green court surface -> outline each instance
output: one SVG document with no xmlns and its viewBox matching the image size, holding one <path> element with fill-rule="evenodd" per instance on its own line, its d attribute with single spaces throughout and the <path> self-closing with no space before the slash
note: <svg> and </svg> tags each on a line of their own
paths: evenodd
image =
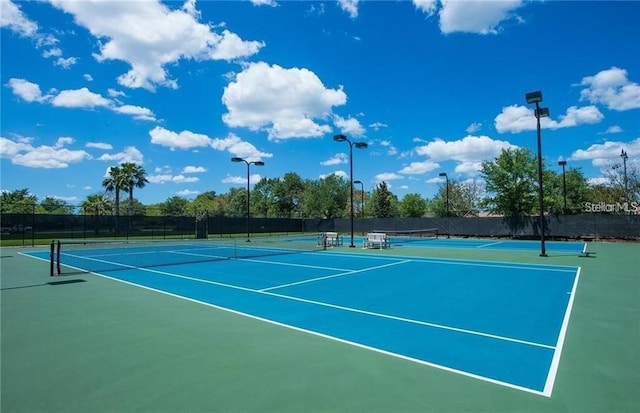
<svg viewBox="0 0 640 413">
<path fill-rule="evenodd" d="M 408 246 L 387 250 L 366 250 L 341 247 L 322 252 L 329 262 L 334 254 L 395 255 L 580 267 L 580 278 L 551 397 L 529 393 L 315 335 L 92 274 L 71 274 L 49 278 L 48 263 L 19 254 L 33 249 L 3 248 L 0 255 L 1 353 L 1 412 L 460 412 L 635 412 L 640 402 L 640 243 L 615 243 L 597 242 L 588 244 L 589 258 L 566 252 L 550 253 L 548 257 L 539 257 L 537 251 L 493 251 L 474 249 L 425 248 Z"/>
</svg>

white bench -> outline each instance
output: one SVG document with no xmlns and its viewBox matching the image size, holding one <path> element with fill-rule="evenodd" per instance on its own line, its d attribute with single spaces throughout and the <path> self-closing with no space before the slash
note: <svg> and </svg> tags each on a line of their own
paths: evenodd
<svg viewBox="0 0 640 413">
<path fill-rule="evenodd" d="M 363 248 L 377 248 L 381 249 L 386 248 L 390 248 L 390 242 L 388 238 L 386 233 L 367 233 L 366 237 L 363 240 Z"/>
<path fill-rule="evenodd" d="M 325 245 L 328 246 L 340 246 L 343 244 L 343 240 L 341 236 L 339 236 L 337 232 L 325 232 L 324 235 Z"/>
</svg>

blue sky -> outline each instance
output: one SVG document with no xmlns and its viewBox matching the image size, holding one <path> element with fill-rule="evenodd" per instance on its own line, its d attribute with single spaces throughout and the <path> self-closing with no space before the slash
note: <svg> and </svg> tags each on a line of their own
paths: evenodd
<svg viewBox="0 0 640 413">
<path fill-rule="evenodd" d="M 249 1 L 23 1 L 1 0 L 1 190 L 28 189 L 40 199 L 52 195 L 76 205 L 97 191 L 109 167 L 126 161 L 142 164 L 148 173 L 149 184 L 135 195 L 143 203 L 157 203 L 177 194 L 189 198 L 210 190 L 220 193 L 246 185 L 246 165 L 230 162 L 231 156 L 266 162 L 264 167 L 251 167 L 252 184 L 262 177 L 277 178 L 292 170 L 304 178 L 316 179 L 333 173 L 348 177 L 349 146 L 331 139 L 337 132 L 370 145 L 366 150 L 354 150 L 354 179 L 363 181 L 367 191 L 383 180 L 400 199 L 409 192 L 431 197 L 441 184 L 440 171 L 459 181 L 479 180 L 479 163 L 495 158 L 504 147 L 525 147 L 537 151 L 533 107 L 525 102 L 525 93 L 540 89 L 552 116 L 542 119 L 543 153 L 545 162 L 556 169 L 558 159 L 566 159 L 569 167 L 580 167 L 591 182 L 601 182 L 604 170 L 620 160 L 621 148 L 628 152 L 630 166 L 637 165 L 640 152 L 640 2 L 550 1 L 343 1 L 331 2 L 253 0 Z"/>
</svg>

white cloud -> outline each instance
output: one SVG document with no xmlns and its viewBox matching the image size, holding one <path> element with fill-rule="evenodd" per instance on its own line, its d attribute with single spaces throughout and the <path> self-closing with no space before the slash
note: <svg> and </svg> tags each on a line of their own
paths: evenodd
<svg viewBox="0 0 640 413">
<path fill-rule="evenodd" d="M 516 146 L 507 141 L 495 140 L 487 136 L 472 136 L 470 135 L 460 140 L 452 141 L 445 141 L 441 139 L 436 139 L 426 145 L 415 148 L 417 154 L 427 156 L 433 161 L 454 160 L 464 162 L 476 162 L 488 159 L 492 159 L 499 155 L 502 149 L 512 148 Z"/>
<path fill-rule="evenodd" d="M 640 137 L 629 142 L 611 141 L 607 141 L 601 144 L 594 144 L 585 149 L 580 149 L 573 152 L 568 160 L 579 161 L 591 160 L 593 166 L 601 168 L 607 168 L 612 164 L 620 161 L 621 150 L 622 152 L 623 148 L 630 158 L 640 156 Z"/>
<path fill-rule="evenodd" d="M 176 183 L 189 183 L 198 182 L 199 178 L 194 176 L 190 176 L 188 177 L 181 174 L 174 176 L 171 180 Z"/>
<path fill-rule="evenodd" d="M 614 125 L 607 128 L 607 130 L 602 134 L 613 134 L 622 133 L 623 131 L 623 130 L 620 126 L 616 125 Z"/>
<path fill-rule="evenodd" d="M 501 23 L 512 20 L 521 21 L 520 17 L 514 14 L 514 11 L 524 5 L 524 0 L 504 0 L 496 1 L 474 0 L 461 1 L 433 0 L 413 0 L 415 7 L 431 17 L 438 12 L 440 31 L 445 34 L 460 32 L 483 34 L 495 34 L 499 32 Z"/>
<path fill-rule="evenodd" d="M 108 91 L 109 96 L 113 98 L 122 97 L 126 97 L 126 95 L 124 92 L 111 88 L 109 88 Z"/>
<path fill-rule="evenodd" d="M 345 119 L 335 114 L 334 118 L 334 122 L 335 126 L 339 128 L 342 133 L 351 136 L 357 137 L 362 136 L 365 132 L 365 130 L 357 119 L 350 117 Z"/>
<path fill-rule="evenodd" d="M 31 37 L 35 36 L 38 30 L 37 24 L 27 18 L 16 4 L 8 0 L 1 0 L 0 6 L 2 10 L 0 14 L 0 27 L 6 28 L 23 37 Z"/>
<path fill-rule="evenodd" d="M 60 48 L 56 47 L 46 50 L 42 53 L 42 57 L 46 58 L 53 57 L 61 57 L 62 55 L 62 51 Z"/>
<path fill-rule="evenodd" d="M 65 148 L 64 145 L 74 142 L 72 138 L 65 137 L 59 138 L 54 146 L 43 145 L 36 147 L 32 146 L 30 143 L 13 141 L 4 137 L 0 137 L 0 157 L 9 158 L 13 164 L 34 168 L 55 169 L 66 168 L 72 163 L 77 163 L 90 158 L 89 154 L 82 150 L 72 150 Z"/>
<path fill-rule="evenodd" d="M 73 144 L 75 141 L 76 140 L 71 137 L 59 137 L 54 145 L 54 148 L 61 148 L 65 146 L 66 145 Z"/>
<path fill-rule="evenodd" d="M 348 13 L 351 18 L 354 19 L 358 16 L 358 6 L 359 0 L 338 0 L 338 4 L 341 9 L 347 13 Z"/>
<path fill-rule="evenodd" d="M 517 133 L 524 131 L 533 131 L 537 129 L 537 122 L 534 109 L 524 106 L 512 105 L 507 107 L 503 107 L 502 112 L 496 116 L 495 121 L 496 130 L 500 133 L 510 132 Z M 582 107 L 570 106 L 564 115 L 559 116 L 560 121 L 553 120 L 551 117 L 544 117 L 540 119 L 541 128 L 546 129 L 557 129 L 577 126 L 583 124 L 594 124 L 603 120 L 605 116 L 593 105 Z"/>
<path fill-rule="evenodd" d="M 28 81 L 24 79 L 16 78 L 12 78 L 7 82 L 6 86 L 10 87 L 14 95 L 19 97 L 27 102 L 43 102 L 49 99 L 51 96 L 43 96 L 41 91 L 39 85 Z"/>
<path fill-rule="evenodd" d="M 179 149 L 191 149 L 205 147 L 210 147 L 216 150 L 223 151 L 227 151 L 234 156 L 240 157 L 252 161 L 262 160 L 264 158 L 271 158 L 273 154 L 260 151 L 253 145 L 249 142 L 243 141 L 235 134 L 230 134 L 225 138 L 211 138 L 206 135 L 196 133 L 189 131 L 183 131 L 179 133 L 171 131 L 159 126 L 149 132 L 152 143 L 168 147 L 172 150 Z"/>
<path fill-rule="evenodd" d="M 398 173 L 405 174 L 411 174 L 409 175 L 422 174 L 426 173 L 441 167 L 438 163 L 428 160 L 418 162 L 412 162 L 408 165 L 402 168 Z"/>
<path fill-rule="evenodd" d="M 609 179 L 605 177 L 596 177 L 592 178 L 588 178 L 587 181 L 589 185 L 606 185 L 609 181 Z"/>
<path fill-rule="evenodd" d="M 393 180 L 397 180 L 404 179 L 404 176 L 396 173 L 381 173 L 376 175 L 375 174 L 374 180 L 379 183 L 383 181 L 388 182 Z"/>
<path fill-rule="evenodd" d="M 140 165 L 143 164 L 143 155 L 138 149 L 133 146 L 129 146 L 124 149 L 124 151 L 118 153 L 112 154 L 104 154 L 98 158 L 98 160 L 105 161 L 116 161 L 119 163 L 130 162 L 135 163 Z"/>
<path fill-rule="evenodd" d="M 185 189 L 176 192 L 176 195 L 186 197 L 199 194 L 201 192 L 194 190 Z"/>
<path fill-rule="evenodd" d="M 326 161 L 321 162 L 321 165 L 325 166 L 329 166 L 348 163 L 349 159 L 348 155 L 345 153 L 338 153 Z"/>
<path fill-rule="evenodd" d="M 216 34 L 214 25 L 199 22 L 200 15 L 195 6 L 195 0 L 187 0 L 181 8 L 171 10 L 170 4 L 164 4 L 158 1 L 105 1 L 101 2 L 50 0 L 54 6 L 74 16 L 75 23 L 84 27 L 99 41 L 99 52 L 94 54 L 94 58 L 100 62 L 111 60 L 123 61 L 132 67 L 128 72 L 118 77 L 119 84 L 132 88 L 142 88 L 153 90 L 156 86 L 177 87 L 177 82 L 169 77 L 165 67 L 175 63 L 182 59 L 207 60 L 228 60 L 250 56 L 258 52 L 266 44 L 256 41 L 244 41 L 237 35 L 226 30 Z"/>
<path fill-rule="evenodd" d="M 379 129 L 387 127 L 389 125 L 379 122 L 375 122 L 371 124 L 370 123 L 369 127 L 376 131 L 380 130 Z"/>
<path fill-rule="evenodd" d="M 234 156 L 243 158 L 249 161 L 257 161 L 273 157 L 273 154 L 260 151 L 251 143 L 241 140 L 237 135 L 230 133 L 226 138 L 220 139 L 213 139 L 211 142 L 211 147 L 217 150 L 225 150 Z"/>
<path fill-rule="evenodd" d="M 436 184 L 446 183 L 446 178 L 438 176 L 430 178 L 426 180 L 425 179 L 425 183 Z"/>
<path fill-rule="evenodd" d="M 331 107 L 346 104 L 346 96 L 341 87 L 337 89 L 326 89 L 316 74 L 305 68 L 296 68 L 286 69 L 276 65 L 269 65 L 263 62 L 249 64 L 242 72 L 236 75 L 235 81 L 225 87 L 222 99 L 228 111 L 223 116 L 223 120 L 229 127 L 246 127 L 253 131 L 266 130 L 271 141 L 281 139 L 319 137 L 331 131 L 331 126 L 316 123 L 314 119 L 326 119 L 331 113 Z"/>
<path fill-rule="evenodd" d="M 84 108 L 107 107 L 111 106 L 111 101 L 98 94 L 91 92 L 88 88 L 84 87 L 83 88 L 74 90 L 63 90 L 51 100 L 52 106 L 72 108 Z"/>
<path fill-rule="evenodd" d="M 139 120 L 152 121 L 156 121 L 155 115 L 150 109 L 143 107 L 131 105 L 124 105 L 112 108 L 113 111 L 122 114 L 130 115 Z"/>
<path fill-rule="evenodd" d="M 74 57 L 64 58 L 60 57 L 55 61 L 55 65 L 63 67 L 65 69 L 67 69 L 73 65 L 76 64 L 78 59 Z"/>
<path fill-rule="evenodd" d="M 109 150 L 113 149 L 113 146 L 112 145 L 108 143 L 96 142 L 88 142 L 85 146 L 89 148 L 94 148 L 104 150 Z"/>
<path fill-rule="evenodd" d="M 244 176 L 232 176 L 228 175 L 222 179 L 222 183 L 236 184 L 247 185 L 247 179 L 246 175 Z M 250 174 L 249 181 L 250 185 L 254 185 L 262 179 L 261 175 L 257 174 Z"/>
<path fill-rule="evenodd" d="M 398 152 L 397 148 L 389 141 L 385 140 L 381 141 L 380 140 L 380 145 L 385 148 L 386 148 L 387 154 L 388 155 L 392 156 L 397 154 Z"/>
<path fill-rule="evenodd" d="M 480 130 L 482 126 L 482 124 L 477 122 L 475 122 L 473 123 L 467 127 L 466 132 L 470 134 L 472 134 Z"/>
<path fill-rule="evenodd" d="M 91 74 L 85 73 L 83 76 L 86 81 L 91 82 L 93 81 L 93 76 L 92 78 Z"/>
<path fill-rule="evenodd" d="M 321 174 L 319 175 L 319 179 L 325 179 L 330 176 L 333 175 L 337 176 L 338 177 L 346 179 L 348 176 L 347 172 L 341 170 L 337 170 L 328 174 Z"/>
<path fill-rule="evenodd" d="M 250 0 L 253 5 L 258 6 L 267 6 L 274 7 L 278 6 L 278 3 L 274 0 Z"/>
<path fill-rule="evenodd" d="M 33 149 L 33 146 L 28 143 L 23 142 L 15 141 L 2 137 L 0 137 L 0 158 L 10 158 L 19 153 Z"/>
<path fill-rule="evenodd" d="M 433 15 L 437 10 L 438 4 L 438 0 L 413 0 L 413 3 L 417 9 L 429 15 Z"/>
<path fill-rule="evenodd" d="M 614 67 L 601 71 L 595 75 L 586 77 L 582 79 L 581 86 L 586 86 L 587 88 L 581 91 L 581 100 L 586 100 L 594 104 L 602 104 L 611 110 L 622 111 L 640 108 L 640 84 L 628 80 L 627 75 L 627 70 Z"/>
<path fill-rule="evenodd" d="M 149 175 L 147 178 L 151 183 L 159 184 L 163 184 L 167 182 L 178 183 L 178 184 L 183 183 L 190 183 L 199 182 L 199 177 L 187 177 L 181 174 L 175 175 L 168 173 L 166 174 Z"/>
<path fill-rule="evenodd" d="M 157 126 L 149 132 L 151 139 L 151 143 L 157 144 L 171 148 L 172 150 L 179 149 L 188 149 L 202 147 L 206 147 L 211 145 L 212 139 L 207 136 L 208 135 L 194 133 L 190 131 L 183 131 L 179 133 L 171 131 L 159 126 Z"/>
<path fill-rule="evenodd" d="M 481 169 L 482 162 L 461 162 L 454 167 L 454 172 L 461 175 L 473 175 L 477 174 Z"/>
<path fill-rule="evenodd" d="M 183 174 L 194 173 L 203 173 L 207 171 L 207 169 L 203 167 L 189 166 L 187 166 L 183 168 L 182 172 Z"/>
</svg>

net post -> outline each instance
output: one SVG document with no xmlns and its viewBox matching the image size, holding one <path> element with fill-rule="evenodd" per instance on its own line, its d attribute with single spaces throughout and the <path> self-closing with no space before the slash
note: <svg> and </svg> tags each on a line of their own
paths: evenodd
<svg viewBox="0 0 640 413">
<path fill-rule="evenodd" d="M 52 240 L 50 246 L 50 276 L 53 277 L 54 275 L 54 262 L 55 246 L 55 242 L 56 241 Z"/>
<path fill-rule="evenodd" d="M 62 273 L 61 268 L 60 260 L 61 248 L 61 243 L 59 239 L 57 242 L 56 260 L 58 276 L 59 275 Z"/>
</svg>

